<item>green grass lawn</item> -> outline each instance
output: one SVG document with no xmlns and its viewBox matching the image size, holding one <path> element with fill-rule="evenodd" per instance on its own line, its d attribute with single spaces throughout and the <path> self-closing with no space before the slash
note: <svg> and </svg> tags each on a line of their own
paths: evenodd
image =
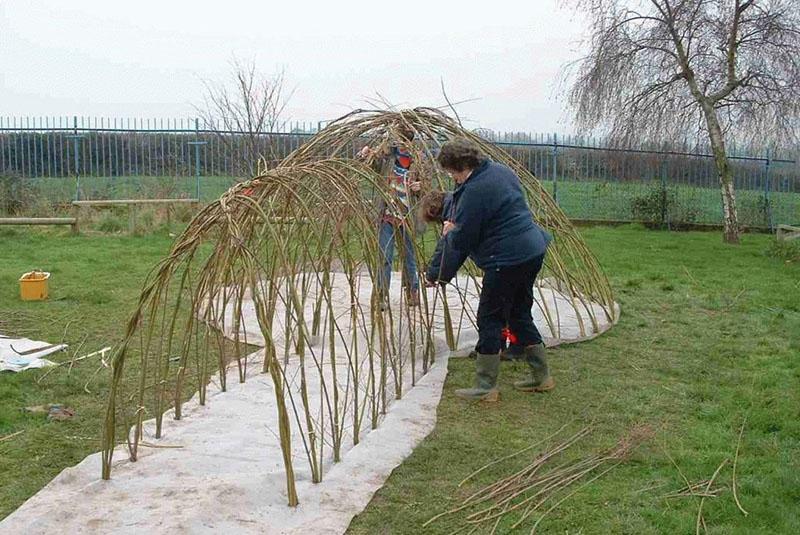
<svg viewBox="0 0 800 535">
<path fill-rule="evenodd" d="M 72 236 L 66 231 L 32 231 L 22 227 L 14 230 L 0 229 L 0 332 L 56 343 L 63 341 L 70 344 L 70 352 L 54 355 L 53 360 L 68 360 L 76 349 L 85 354 L 113 344 L 123 336 L 127 316 L 133 311 L 144 276 L 167 251 L 172 241 L 167 234 L 142 237 L 104 235 Z M 79 363 L 70 372 L 66 366 L 54 371 L 39 384 L 35 381 L 43 372 L 0 373 L 0 437 L 22 430 L 22 434 L 0 444 L 0 517 L 4 517 L 66 467 L 74 465 L 87 455 L 99 449 L 99 433 L 108 382 L 106 373 L 100 372 L 85 392 L 84 387 L 100 365 L 99 360 L 93 359 Z M 24 272 L 38 267 L 51 273 L 50 300 L 45 302 L 23 302 L 18 299 L 18 277 Z M 42 415 L 23 412 L 23 407 L 59 402 L 74 408 L 77 414 L 70 421 L 50 422 Z"/>
<path fill-rule="evenodd" d="M 723 246 L 719 232 L 667 233 L 632 227 L 613 228 L 594 227 L 581 230 L 611 279 L 623 311 L 619 325 L 595 341 L 551 351 L 551 364 L 558 386 L 553 393 L 533 396 L 514 393 L 509 383 L 524 371 L 521 365 L 505 365 L 501 373 L 502 401 L 496 405 L 472 405 L 455 398 L 453 390 L 472 382 L 472 361 L 453 360 L 439 409 L 437 428 L 394 473 L 351 527 L 351 533 L 449 533 L 462 525 L 460 516 L 447 517 L 423 532 L 419 526 L 437 513 L 457 505 L 468 494 L 526 463 L 524 458 L 481 476 L 459 489 L 458 482 L 485 463 L 533 443 L 575 417 L 581 422 L 595 421 L 595 431 L 571 453 L 583 456 L 615 443 L 633 424 L 650 424 L 657 432 L 630 460 L 578 492 L 547 517 L 539 529 L 547 533 L 693 533 L 698 503 L 693 497 L 667 500 L 661 496 L 685 486 L 680 472 L 693 482 L 709 478 L 725 457 L 732 460 L 742 419 L 747 418 L 737 469 L 739 498 L 750 514 L 746 518 L 737 510 L 730 491 L 731 468 L 722 471 L 717 483 L 726 487 L 720 497 L 706 500 L 704 514 L 710 533 L 800 533 L 800 317 L 800 266 L 768 256 L 769 236 L 745 235 L 741 247 Z M 143 236 L 91 235 L 70 236 L 67 231 L 0 230 L 0 333 L 17 333 L 53 342 L 64 341 L 86 353 L 119 340 L 147 271 L 167 252 L 172 240 L 165 232 Z M 4 517 L 61 471 L 97 449 L 107 378 L 102 372 L 83 390 L 99 363 L 83 361 L 70 372 L 62 366 L 37 385 L 38 371 L 0 375 L 0 438 L 22 430 L 22 434 L 0 443 L 0 518 Z M 22 272 L 39 267 L 52 273 L 50 301 L 26 303 L 17 300 L 17 279 Z M 66 422 L 50 422 L 21 408 L 46 403 L 64 403 L 76 409 L 76 417 Z"/>
<path fill-rule="evenodd" d="M 533 396 L 515 393 L 509 384 L 524 371 L 521 365 L 505 365 L 501 372 L 502 403 L 492 406 L 467 404 L 453 396 L 453 390 L 471 383 L 474 363 L 466 360 L 451 361 L 436 429 L 394 473 L 351 527 L 351 533 L 417 533 L 421 524 L 435 514 L 458 505 L 468 495 L 531 461 L 532 455 L 497 472 L 481 474 L 474 483 L 457 489 L 458 482 L 486 463 L 540 440 L 573 418 L 596 421 L 596 432 L 573 454 L 586 455 L 611 445 L 635 424 L 646 423 L 657 429 L 656 437 L 627 462 L 572 497 L 549 515 L 539 528 L 547 533 L 694 533 L 698 499 L 686 498 L 666 500 L 660 497 L 685 485 L 677 467 L 692 482 L 709 479 L 725 457 L 733 460 L 739 429 L 747 416 L 737 470 L 738 494 L 749 516 L 740 514 L 728 489 L 718 498 L 705 500 L 704 515 L 710 533 L 800 533 L 800 353 L 800 266 L 765 256 L 769 237 L 746 235 L 740 247 L 723 246 L 718 233 L 665 233 L 630 229 L 587 228 L 582 231 L 610 277 L 623 311 L 619 325 L 595 341 L 551 351 L 551 364 L 558 386 L 552 393 Z M 463 525 L 458 515 L 430 525 L 430 533 L 449 533 Z M 730 488 L 730 464 L 717 481 Z"/>
</svg>

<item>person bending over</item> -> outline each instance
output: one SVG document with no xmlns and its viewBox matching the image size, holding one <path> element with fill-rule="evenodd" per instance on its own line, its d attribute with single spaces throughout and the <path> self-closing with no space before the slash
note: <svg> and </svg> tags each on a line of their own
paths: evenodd
<svg viewBox="0 0 800 535">
<path fill-rule="evenodd" d="M 527 392 L 541 392 L 553 389 L 555 384 L 549 373 L 543 341 L 531 315 L 534 282 L 541 269 L 551 237 L 534 222 L 518 177 L 509 167 L 488 159 L 476 144 L 465 138 L 456 138 L 444 144 L 437 159 L 440 165 L 457 183 L 451 200 L 452 226 L 439 241 L 426 273 L 426 283 L 430 286 L 449 282 L 469 256 L 484 273 L 477 315 L 478 334 L 475 388 L 457 389 L 455 394 L 465 399 L 495 401 L 499 398 L 498 381 L 502 331 L 507 322 L 522 347 L 531 372 L 526 379 L 513 383 L 516 389 Z"/>
</svg>

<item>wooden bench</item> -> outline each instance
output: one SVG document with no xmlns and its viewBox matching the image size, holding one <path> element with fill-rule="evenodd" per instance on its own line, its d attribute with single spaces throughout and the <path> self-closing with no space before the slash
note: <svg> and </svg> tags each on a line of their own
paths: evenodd
<svg viewBox="0 0 800 535">
<path fill-rule="evenodd" d="M 57 218 L 53 217 L 42 218 L 32 217 L 17 217 L 15 218 L 0 218 L 0 225 L 70 225 L 73 233 L 78 233 L 78 219 L 74 217 Z"/>
<path fill-rule="evenodd" d="M 790 225 L 782 224 L 777 226 L 777 231 L 776 236 L 779 241 L 789 241 L 793 240 L 800 239 L 800 227 Z"/>
<path fill-rule="evenodd" d="M 174 199 L 129 199 L 107 200 L 85 200 L 73 201 L 72 204 L 78 211 L 83 208 L 97 208 L 128 207 L 129 211 L 129 232 L 133 233 L 136 225 L 136 217 L 137 207 L 145 205 L 167 205 L 167 221 L 170 222 L 171 218 L 171 209 L 173 205 L 188 204 L 199 204 L 199 199 L 191 198 L 176 198 Z"/>
</svg>

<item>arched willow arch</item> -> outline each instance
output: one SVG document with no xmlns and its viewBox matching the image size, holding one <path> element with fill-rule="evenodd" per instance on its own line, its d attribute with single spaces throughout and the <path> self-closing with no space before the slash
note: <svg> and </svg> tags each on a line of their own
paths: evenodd
<svg viewBox="0 0 800 535">
<path fill-rule="evenodd" d="M 609 283 L 596 259 L 567 217 L 533 174 L 499 147 L 466 130 L 457 122 L 436 108 L 416 108 L 397 112 L 378 111 L 356 111 L 333 122 L 284 160 L 285 166 L 332 157 L 352 157 L 355 149 L 365 144 L 380 148 L 392 143 L 402 132 L 409 129 L 415 131 L 414 158 L 416 174 L 423 183 L 423 190 L 434 188 L 451 189 L 451 184 L 440 168 L 434 164 L 434 154 L 444 141 L 457 136 L 469 138 L 479 146 L 492 160 L 506 164 L 517 173 L 527 194 L 529 205 L 536 221 L 556 238 L 548 249 L 544 270 L 538 281 L 539 287 L 551 287 L 560 292 L 580 313 L 575 316 L 583 339 L 599 333 L 617 320 L 617 309 Z M 541 302 L 543 314 L 553 333 L 558 334 L 560 324 L 556 319 L 560 310 L 548 310 L 547 303 Z M 602 310 L 604 322 L 598 319 L 598 310 Z M 584 324 L 584 315 L 590 324 Z"/>
<path fill-rule="evenodd" d="M 256 363 L 249 342 L 258 335 L 264 348 L 259 371 L 270 375 L 273 384 L 289 504 L 298 504 L 292 450 L 293 440 L 300 440 L 314 483 L 323 478 L 323 447 L 332 450 L 334 463 L 340 460 L 344 441 L 357 444 L 366 427 L 376 428 L 392 399 L 398 399 L 430 368 L 439 350 L 436 334 L 444 332 L 448 348 L 456 349 L 463 324 L 474 323 L 474 298 L 481 284 L 475 268 L 467 266 L 452 285 L 423 293 L 420 306 L 408 306 L 402 295 L 387 308 L 372 284 L 383 265 L 376 232 L 379 202 L 392 202 L 386 179 L 369 164 L 352 157 L 365 142 L 377 148 L 391 143 L 403 128 L 416 131 L 414 171 L 427 189 L 446 186 L 448 180 L 435 165 L 433 155 L 443 141 L 458 134 L 475 140 L 491 158 L 509 165 L 520 175 L 534 215 L 556 237 L 547 257 L 544 287 L 566 297 L 568 305 L 585 313 L 578 315 L 582 333 L 589 336 L 616 320 L 616 311 L 609 283 L 574 228 L 534 177 L 502 151 L 470 133 L 438 110 L 422 108 L 399 112 L 356 112 L 332 123 L 274 168 L 228 190 L 220 199 L 203 208 L 176 241 L 169 255 L 150 272 L 122 343 L 112 360 L 112 379 L 103 434 L 103 479 L 109 479 L 117 438 L 125 437 L 130 459 L 136 460 L 147 420 L 155 438 L 161 438 L 165 414 L 181 420 L 183 403 L 193 391 L 200 405 L 206 404 L 207 385 L 212 381 L 224 392 L 230 369 L 241 383 Z M 415 243 L 418 263 L 421 267 L 434 246 L 434 229 Z M 558 331 L 559 306 L 550 307 L 540 303 L 552 332 Z M 256 320 L 256 325 L 243 325 L 247 306 Z M 310 403 L 311 391 L 319 397 L 319 405 Z"/>
</svg>

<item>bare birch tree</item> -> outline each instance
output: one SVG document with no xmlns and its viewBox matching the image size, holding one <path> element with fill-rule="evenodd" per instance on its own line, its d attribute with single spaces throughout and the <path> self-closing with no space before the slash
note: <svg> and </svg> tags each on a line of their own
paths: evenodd
<svg viewBox="0 0 800 535">
<path fill-rule="evenodd" d="M 732 137 L 763 146 L 772 143 L 788 144 L 795 140 L 800 112 L 800 0 L 570 0 L 572 4 L 587 15 L 590 23 L 588 54 L 578 62 L 569 97 L 579 126 L 590 129 L 606 127 L 611 138 L 624 144 L 632 141 L 669 142 L 708 139 L 719 177 L 724 217 L 724 241 L 738 244 L 739 230 L 733 177 L 725 145 Z"/>
<path fill-rule="evenodd" d="M 257 70 L 254 62 L 243 63 L 235 59 L 232 62 L 232 83 L 226 84 L 205 82 L 206 91 L 204 106 L 196 108 L 204 123 L 206 129 L 213 131 L 228 150 L 228 153 L 237 155 L 234 165 L 235 172 L 242 177 L 251 178 L 257 174 L 260 159 L 272 165 L 281 158 L 277 150 L 277 139 L 268 133 L 277 131 L 282 124 L 286 105 L 291 97 L 291 92 L 287 95 L 284 90 L 284 70 L 271 75 L 265 75 Z"/>
</svg>

